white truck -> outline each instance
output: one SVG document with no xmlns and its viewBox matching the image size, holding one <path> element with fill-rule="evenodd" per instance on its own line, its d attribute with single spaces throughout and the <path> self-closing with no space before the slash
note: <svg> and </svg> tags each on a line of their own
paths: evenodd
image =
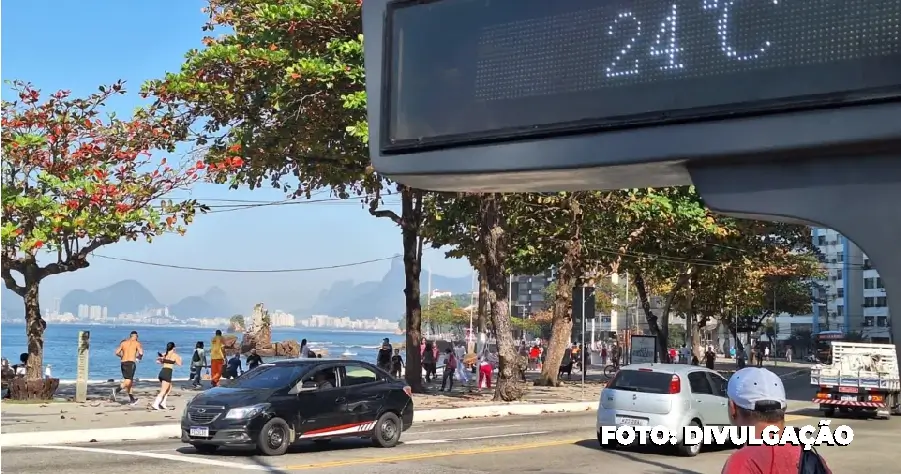
<svg viewBox="0 0 901 474">
<path fill-rule="evenodd" d="M 837 408 L 843 413 L 854 412 L 867 412 L 881 418 L 901 414 L 901 385 L 895 344 L 882 344 L 832 341 L 831 346 L 832 353 L 831 364 L 817 364 L 811 368 L 811 384 L 819 388 L 813 402 L 818 404 L 827 417 L 833 416 Z"/>
</svg>

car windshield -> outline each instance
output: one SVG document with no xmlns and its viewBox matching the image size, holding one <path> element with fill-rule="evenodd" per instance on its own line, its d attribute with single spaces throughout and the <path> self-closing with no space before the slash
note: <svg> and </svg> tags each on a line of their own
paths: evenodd
<svg viewBox="0 0 901 474">
<path fill-rule="evenodd" d="M 275 364 L 271 365 L 263 365 L 244 373 L 228 386 L 235 388 L 270 389 L 275 389 L 286 388 L 291 384 L 296 382 L 307 369 L 307 366 L 300 364 Z"/>
<path fill-rule="evenodd" d="M 669 387 L 673 375 L 659 372 L 631 370 L 620 370 L 615 377 L 607 386 L 608 389 L 613 389 L 645 393 L 665 394 L 669 393 Z"/>
</svg>

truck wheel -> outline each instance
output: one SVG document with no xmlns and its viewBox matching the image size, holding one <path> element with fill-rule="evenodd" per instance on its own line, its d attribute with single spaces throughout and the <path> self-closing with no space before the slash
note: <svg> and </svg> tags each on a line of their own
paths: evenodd
<svg viewBox="0 0 901 474">
<path fill-rule="evenodd" d="M 377 420 L 371 435 L 371 439 L 374 446 L 385 448 L 390 448 L 396 446 L 399 442 L 402 431 L 402 424 L 397 415 L 391 412 L 386 412 Z"/>
<path fill-rule="evenodd" d="M 835 416 L 836 411 L 835 407 L 827 407 L 823 409 L 824 415 L 825 416 L 830 418 Z"/>
<path fill-rule="evenodd" d="M 291 443 L 289 436 L 290 431 L 286 422 L 282 418 L 274 417 L 264 424 L 258 436 L 257 442 L 257 446 L 260 452 L 267 456 L 279 456 L 284 454 Z"/>
</svg>

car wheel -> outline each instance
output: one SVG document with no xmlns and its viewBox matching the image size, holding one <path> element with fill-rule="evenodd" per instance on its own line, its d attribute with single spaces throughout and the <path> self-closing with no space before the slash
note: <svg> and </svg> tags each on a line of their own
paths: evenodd
<svg viewBox="0 0 901 474">
<path fill-rule="evenodd" d="M 616 449 L 617 445 L 615 441 L 608 443 L 607 444 L 603 443 L 602 435 L 600 431 L 597 432 L 597 437 L 600 449 L 605 450 L 609 450 Z"/>
<path fill-rule="evenodd" d="M 209 444 L 196 443 L 192 445 L 196 451 L 200 454 L 214 454 L 218 450 L 218 446 Z"/>
<path fill-rule="evenodd" d="M 697 456 L 701 451 L 702 445 L 699 443 L 694 445 L 690 445 L 686 444 L 684 438 L 682 444 L 679 445 L 678 450 L 682 456 L 691 457 Z M 696 427 L 700 427 L 700 423 L 696 421 L 692 421 L 689 426 Z"/>
<path fill-rule="evenodd" d="M 372 432 L 371 437 L 373 444 L 378 447 L 387 448 L 396 446 L 399 442 L 402 431 L 402 424 L 397 415 L 391 412 L 386 412 L 378 419 Z"/>
<path fill-rule="evenodd" d="M 256 443 L 259 450 L 262 454 L 269 456 L 279 456 L 284 454 L 290 444 L 289 435 L 290 431 L 286 422 L 280 418 L 274 417 L 264 424 L 260 432 Z"/>
</svg>

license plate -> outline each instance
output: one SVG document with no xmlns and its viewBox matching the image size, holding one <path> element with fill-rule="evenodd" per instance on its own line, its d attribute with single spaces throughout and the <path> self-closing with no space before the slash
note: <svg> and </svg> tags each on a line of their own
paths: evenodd
<svg viewBox="0 0 901 474">
<path fill-rule="evenodd" d="M 852 395 L 842 395 L 841 398 L 842 401 L 855 401 L 857 397 Z"/>
<path fill-rule="evenodd" d="M 621 416 L 617 416 L 616 419 L 616 423 L 619 425 L 640 426 L 644 426 L 648 424 L 648 420 L 637 418 Z"/>
<path fill-rule="evenodd" d="M 209 437 L 209 427 L 191 427 L 189 431 L 190 436 L 195 437 Z"/>
<path fill-rule="evenodd" d="M 851 393 L 855 394 L 858 393 L 858 389 L 855 387 L 839 387 L 839 392 L 844 393 Z"/>
</svg>

